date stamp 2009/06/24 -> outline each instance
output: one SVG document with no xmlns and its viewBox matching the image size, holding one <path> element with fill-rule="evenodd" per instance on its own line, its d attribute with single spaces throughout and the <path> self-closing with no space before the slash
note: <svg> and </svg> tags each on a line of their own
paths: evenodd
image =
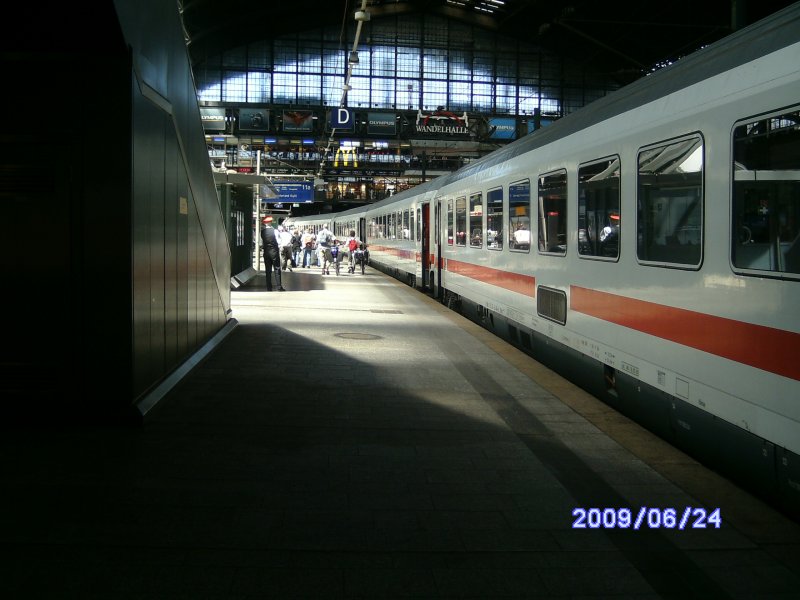
<svg viewBox="0 0 800 600">
<path fill-rule="evenodd" d="M 573 509 L 572 514 L 574 518 L 572 529 L 613 529 L 617 528 L 638 530 L 643 528 L 652 529 L 675 529 L 679 530 L 712 528 L 719 529 L 722 523 L 720 508 L 716 508 L 710 511 L 705 508 L 687 506 L 681 509 L 673 508 L 641 507 L 635 512 L 629 508 L 587 508 L 577 507 Z"/>
</svg>

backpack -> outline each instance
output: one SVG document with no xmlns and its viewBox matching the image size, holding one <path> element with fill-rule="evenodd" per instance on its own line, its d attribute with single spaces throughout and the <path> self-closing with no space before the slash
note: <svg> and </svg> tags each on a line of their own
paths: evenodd
<svg viewBox="0 0 800 600">
<path fill-rule="evenodd" d="M 356 239 L 351 239 L 349 242 L 348 246 L 350 251 L 353 251 L 357 249 L 358 245 L 358 243 Z"/>
</svg>

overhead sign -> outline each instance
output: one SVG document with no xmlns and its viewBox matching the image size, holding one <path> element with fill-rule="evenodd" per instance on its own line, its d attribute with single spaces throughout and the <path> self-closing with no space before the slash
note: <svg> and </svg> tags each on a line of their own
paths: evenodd
<svg viewBox="0 0 800 600">
<path fill-rule="evenodd" d="M 278 194 L 277 198 L 270 199 L 271 202 L 283 202 L 310 203 L 314 201 L 314 186 L 313 181 L 293 181 L 283 180 L 279 181 L 275 180 L 272 183 Z"/>
<path fill-rule="evenodd" d="M 330 126 L 334 129 L 339 129 L 352 130 L 355 122 L 354 113 L 346 108 L 338 108 L 330 110 Z"/>
<path fill-rule="evenodd" d="M 432 135 L 439 137 L 464 136 L 469 135 L 469 117 L 465 111 L 462 115 L 458 115 L 449 111 L 439 110 L 427 114 L 418 109 L 415 125 L 417 134 Z"/>
<path fill-rule="evenodd" d="M 516 121 L 512 118 L 489 118 L 489 125 L 491 133 L 489 138 L 493 139 L 511 140 L 516 138 Z"/>
<path fill-rule="evenodd" d="M 343 166 L 348 166 L 350 158 L 352 158 L 353 167 L 358 167 L 358 147 L 341 147 L 336 150 L 333 166 L 338 167 L 341 159 Z"/>
<path fill-rule="evenodd" d="M 283 126 L 283 131 L 288 132 L 309 132 L 313 131 L 313 115 L 312 111 L 304 110 L 298 110 L 296 111 L 284 111 L 282 116 Z"/>
<path fill-rule="evenodd" d="M 200 107 L 200 115 L 204 131 L 225 131 L 225 108 L 212 108 Z"/>
<path fill-rule="evenodd" d="M 396 134 L 397 117 L 396 113 L 368 112 L 368 135 L 393 136 Z"/>
<path fill-rule="evenodd" d="M 263 132 L 269 130 L 269 110 L 263 109 L 247 109 L 243 108 L 239 110 L 239 131 L 250 131 Z"/>
</svg>

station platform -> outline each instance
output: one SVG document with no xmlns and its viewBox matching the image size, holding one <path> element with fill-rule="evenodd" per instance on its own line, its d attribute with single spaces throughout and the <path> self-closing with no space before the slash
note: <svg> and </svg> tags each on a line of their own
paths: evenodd
<svg viewBox="0 0 800 600">
<path fill-rule="evenodd" d="M 366 274 L 323 275 L 313 267 L 283 273 L 284 292 L 266 292 L 263 271 L 232 293 L 233 331 L 152 409 L 142 425 L 13 431 L 2 439 L 1 586 L 6 598 L 180 598 L 193 599 L 284 598 L 800 598 L 800 525 L 680 452 L 498 338 L 421 293 L 369 267 Z"/>
</svg>

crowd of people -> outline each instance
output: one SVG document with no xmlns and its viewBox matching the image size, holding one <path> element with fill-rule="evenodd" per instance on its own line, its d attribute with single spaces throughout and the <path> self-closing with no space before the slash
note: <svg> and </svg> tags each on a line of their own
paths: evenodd
<svg viewBox="0 0 800 600">
<path fill-rule="evenodd" d="M 357 236 L 355 231 L 351 230 L 348 237 L 340 241 L 326 224 L 315 234 L 312 230 L 289 229 L 281 225 L 273 226 L 274 218 L 269 215 L 262 219 L 261 236 L 266 274 L 267 290 L 284 291 L 281 274 L 283 270 L 291 272 L 296 268 L 307 268 L 320 267 L 322 275 L 329 275 L 331 266 L 337 266 L 336 262 L 341 263 L 344 259 L 348 259 L 348 271 L 354 274 L 356 250 L 365 250 L 365 245 Z"/>
</svg>

